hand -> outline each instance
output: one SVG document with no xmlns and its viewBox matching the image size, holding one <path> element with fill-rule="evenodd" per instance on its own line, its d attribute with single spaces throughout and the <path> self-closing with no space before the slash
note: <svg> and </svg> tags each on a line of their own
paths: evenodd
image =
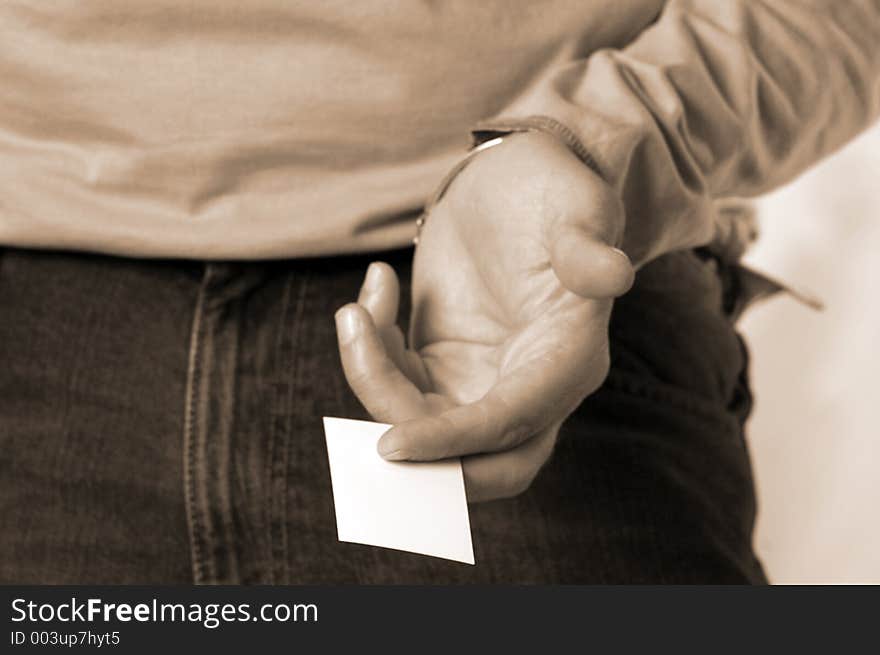
<svg viewBox="0 0 880 655">
<path fill-rule="evenodd" d="M 605 379 L 609 365 L 607 330 L 613 298 L 629 290 L 634 272 L 627 255 L 613 247 L 622 240 L 624 218 L 621 203 L 611 188 L 553 137 L 538 132 L 509 136 L 505 142 L 481 153 L 458 175 L 424 226 L 414 260 L 413 303 L 409 348 L 397 323 L 399 284 L 394 271 L 384 263 L 371 264 L 357 302 L 345 306 L 336 313 L 340 352 L 345 375 L 355 394 L 375 419 L 394 424 L 377 445 L 385 459 L 421 461 L 461 456 L 468 498 L 471 502 L 515 495 L 525 490 L 551 454 L 561 422 Z"/>
</svg>

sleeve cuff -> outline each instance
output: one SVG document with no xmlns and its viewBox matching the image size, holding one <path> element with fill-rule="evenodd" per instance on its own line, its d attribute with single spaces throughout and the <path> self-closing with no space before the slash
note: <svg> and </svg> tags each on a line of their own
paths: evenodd
<svg viewBox="0 0 880 655">
<path fill-rule="evenodd" d="M 563 143 L 585 164 L 598 175 L 603 176 L 596 162 L 582 142 L 570 128 L 551 117 L 540 115 L 534 115 L 519 119 L 490 119 L 477 123 L 472 131 L 475 147 L 495 137 L 518 132 L 538 131 L 549 134 Z"/>
</svg>

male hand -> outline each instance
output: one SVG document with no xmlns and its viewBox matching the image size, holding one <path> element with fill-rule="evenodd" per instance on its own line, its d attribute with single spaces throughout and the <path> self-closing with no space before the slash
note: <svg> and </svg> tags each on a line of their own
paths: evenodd
<svg viewBox="0 0 880 655">
<path fill-rule="evenodd" d="M 533 132 L 508 136 L 503 143 L 478 154 L 458 176 L 426 221 L 415 256 L 413 276 L 413 308 L 408 348 L 397 322 L 399 286 L 395 273 L 386 263 L 371 264 L 357 302 L 344 306 L 336 315 L 341 358 L 347 381 L 375 420 L 395 424 L 378 443 L 379 453 L 388 460 L 424 461 L 461 456 L 468 499 L 472 502 L 516 495 L 527 488 L 552 451 L 561 422 L 606 378 L 609 363 L 607 331 L 613 297 L 626 293 L 633 281 L 633 269 L 626 255 L 614 247 L 622 241 L 624 222 L 622 206 L 614 191 L 553 136 Z"/>
</svg>

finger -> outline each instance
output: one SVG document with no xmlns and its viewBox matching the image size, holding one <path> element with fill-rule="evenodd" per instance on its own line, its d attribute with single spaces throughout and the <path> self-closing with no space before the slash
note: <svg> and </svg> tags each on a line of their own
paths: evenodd
<svg viewBox="0 0 880 655">
<path fill-rule="evenodd" d="M 402 331 L 396 325 L 399 308 L 400 287 L 398 278 L 393 268 L 383 262 L 373 262 L 368 268 L 363 285 L 360 290 L 357 303 L 368 311 L 388 354 L 397 366 L 406 374 L 407 363 L 405 341 Z"/>
<path fill-rule="evenodd" d="M 357 302 L 369 312 L 377 329 L 381 331 L 396 326 L 399 307 L 400 287 L 398 278 L 392 267 L 383 262 L 372 262 L 368 268 Z"/>
<path fill-rule="evenodd" d="M 560 423 L 555 424 L 517 448 L 500 453 L 477 455 L 463 458 L 462 465 L 465 485 L 468 502 L 474 503 L 516 496 L 527 490 L 542 467 L 550 457 L 559 431 Z"/>
<path fill-rule="evenodd" d="M 373 262 L 368 268 L 358 299 L 358 304 L 367 309 L 371 317 L 388 355 L 395 364 L 420 390 L 425 391 L 429 387 L 427 375 L 420 357 L 416 352 L 406 350 L 406 338 L 397 323 L 397 319 L 399 311 L 400 287 L 398 276 L 391 266 L 383 262 Z"/>
<path fill-rule="evenodd" d="M 355 303 L 350 303 L 335 313 L 339 348 L 345 377 L 356 396 L 372 416 L 379 421 L 393 423 L 404 421 L 425 414 L 424 396 L 401 371 L 389 357 L 367 310 Z"/>
<path fill-rule="evenodd" d="M 390 460 L 427 461 L 471 454 L 508 450 L 522 443 L 555 421 L 563 419 L 586 395 L 600 384 L 608 369 L 607 347 L 601 347 L 587 359 L 571 349 L 561 349 L 556 354 L 538 357 L 503 377 L 478 401 L 456 407 L 434 416 L 429 416 L 398 424 L 383 435 L 377 446 L 380 455 Z"/>
</svg>

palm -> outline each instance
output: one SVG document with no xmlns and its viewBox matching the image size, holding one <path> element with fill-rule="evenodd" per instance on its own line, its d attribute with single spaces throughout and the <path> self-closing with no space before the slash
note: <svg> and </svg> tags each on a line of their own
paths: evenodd
<svg viewBox="0 0 880 655">
<path fill-rule="evenodd" d="M 602 349 L 609 302 L 583 299 L 564 288 L 552 268 L 548 249 L 534 218 L 506 214 L 503 229 L 489 217 L 499 216 L 497 210 L 485 215 L 477 211 L 462 220 L 452 215 L 454 206 L 440 204 L 425 227 L 415 259 L 413 278 L 413 310 L 409 343 L 421 359 L 427 379 L 413 380 L 427 391 L 430 404 L 440 410 L 451 404 L 471 403 L 484 395 L 498 380 L 514 372 L 531 370 L 538 375 L 549 366 L 589 366 L 591 356 Z"/>
</svg>

